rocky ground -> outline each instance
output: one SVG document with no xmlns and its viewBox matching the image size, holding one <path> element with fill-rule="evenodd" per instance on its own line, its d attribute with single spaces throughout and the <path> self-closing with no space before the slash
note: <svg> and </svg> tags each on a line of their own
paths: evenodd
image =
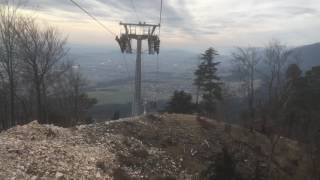
<svg viewBox="0 0 320 180">
<path fill-rule="evenodd" d="M 272 159 L 270 155 L 273 142 L 270 137 L 239 127 L 212 120 L 184 115 L 164 115 L 150 115 L 133 119 L 126 119 L 116 122 L 109 122 L 87 125 L 83 125 L 72 128 L 62 128 L 51 125 L 40 125 L 35 121 L 26 125 L 12 128 L 0 134 L 0 179 L 117 179 L 121 180 L 132 179 L 210 179 L 215 173 L 217 161 L 223 157 L 225 150 L 230 153 L 233 159 L 233 165 L 237 175 L 243 179 L 265 179 L 268 175 L 271 179 L 292 180 L 305 179 L 308 167 L 302 150 L 296 142 L 281 137 L 275 146 Z"/>
</svg>

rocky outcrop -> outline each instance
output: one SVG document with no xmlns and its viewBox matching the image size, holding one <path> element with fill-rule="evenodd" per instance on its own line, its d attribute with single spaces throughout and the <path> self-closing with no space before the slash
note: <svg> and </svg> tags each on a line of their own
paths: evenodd
<svg viewBox="0 0 320 180">
<path fill-rule="evenodd" d="M 284 138 L 280 139 L 273 157 L 270 162 L 270 152 L 271 144 L 269 138 L 256 132 L 251 132 L 243 128 L 207 119 L 184 115 L 165 115 L 152 115 L 131 119 L 124 119 L 119 121 L 77 126 L 73 128 L 62 128 L 51 125 L 41 125 L 35 121 L 26 125 L 12 128 L 0 134 L 0 179 L 8 179 L 12 178 L 19 179 L 207 179 L 216 173 L 217 161 L 223 157 L 222 151 L 226 149 L 232 158 L 233 171 L 244 179 L 253 179 L 258 175 L 261 180 L 268 176 L 280 179 L 300 179 L 305 176 L 306 163 L 302 151 L 295 142 Z"/>
</svg>

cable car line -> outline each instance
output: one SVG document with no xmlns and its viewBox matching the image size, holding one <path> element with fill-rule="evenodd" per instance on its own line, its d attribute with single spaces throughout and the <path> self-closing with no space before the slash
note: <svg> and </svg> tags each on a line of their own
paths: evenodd
<svg viewBox="0 0 320 180">
<path fill-rule="evenodd" d="M 101 22 L 94 16 L 88 11 L 79 4 L 73 0 L 70 0 L 71 2 L 85 13 L 95 21 L 104 29 L 110 33 L 115 36 L 116 34 L 105 25 Z"/>
</svg>

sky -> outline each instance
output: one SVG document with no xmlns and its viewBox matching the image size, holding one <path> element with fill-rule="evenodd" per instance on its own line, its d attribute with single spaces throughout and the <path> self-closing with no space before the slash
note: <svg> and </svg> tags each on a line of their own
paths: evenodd
<svg viewBox="0 0 320 180">
<path fill-rule="evenodd" d="M 163 0 L 163 14 L 161 30 L 161 46 L 168 49 L 173 48 L 192 50 L 196 50 L 211 46 L 216 47 L 257 46 L 264 46 L 271 40 L 275 39 L 280 41 L 289 46 L 298 46 L 320 42 L 320 0 Z M 161 0 L 74 0 L 86 9 L 110 29 L 112 30 L 114 34 L 109 33 L 68 0 L 29 0 L 23 7 L 23 13 L 30 13 L 38 18 L 40 23 L 45 26 L 55 26 L 67 36 L 71 45 L 103 46 L 113 48 L 117 48 L 117 44 L 114 35 L 122 32 L 119 22 L 136 22 L 140 21 L 150 23 L 159 23 L 160 5 Z"/>
</svg>

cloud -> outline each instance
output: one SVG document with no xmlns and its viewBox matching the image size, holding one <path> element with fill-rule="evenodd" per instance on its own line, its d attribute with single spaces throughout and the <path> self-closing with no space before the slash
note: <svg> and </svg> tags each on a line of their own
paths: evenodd
<svg viewBox="0 0 320 180">
<path fill-rule="evenodd" d="M 90 3 L 81 1 L 76 1 L 84 7 L 91 13 L 97 17 L 104 20 L 119 21 L 138 21 L 133 14 L 134 12 L 134 5 L 137 11 L 138 17 L 141 17 L 140 21 L 145 21 L 155 23 L 159 23 L 160 7 L 160 0 L 155 1 L 145 0 L 102 0 L 96 0 L 94 1 L 90 1 Z M 185 33 L 189 33 L 193 32 L 190 27 L 194 25 L 193 19 L 188 12 L 184 7 L 187 2 L 180 0 L 178 2 L 179 6 L 173 6 L 177 4 L 171 4 L 167 1 L 164 1 L 164 6 L 163 20 L 166 24 L 166 26 L 174 28 L 179 30 Z M 78 14 L 83 13 L 68 0 L 57 0 L 53 1 L 49 0 L 31 0 L 26 8 L 30 9 L 34 9 L 39 11 L 46 12 L 54 13 L 57 9 L 59 12 L 64 11 Z M 78 16 L 69 16 L 65 18 L 71 19 L 79 20 Z"/>
<path fill-rule="evenodd" d="M 308 21 L 319 19 L 320 15 L 320 0 L 270 0 L 266 1 L 258 0 L 245 0 L 241 1 L 237 0 L 163 0 L 164 4 L 163 15 L 163 32 L 168 34 L 165 36 L 203 36 L 213 38 L 217 36 L 221 39 L 230 39 L 234 38 L 237 39 L 239 35 L 245 36 L 248 34 L 254 34 L 259 37 L 264 32 L 273 32 L 274 35 L 278 30 L 280 36 L 296 28 L 306 25 L 303 21 Z M 107 23 L 123 21 L 137 22 L 136 13 L 140 20 L 155 23 L 159 23 L 160 0 L 95 0 L 85 1 L 75 0 L 99 19 Z M 29 0 L 27 8 L 51 14 L 71 23 L 85 21 L 89 19 L 78 18 L 86 16 L 68 0 Z M 316 22 L 312 27 L 320 28 Z M 280 26 L 285 23 L 287 26 Z"/>
</svg>

